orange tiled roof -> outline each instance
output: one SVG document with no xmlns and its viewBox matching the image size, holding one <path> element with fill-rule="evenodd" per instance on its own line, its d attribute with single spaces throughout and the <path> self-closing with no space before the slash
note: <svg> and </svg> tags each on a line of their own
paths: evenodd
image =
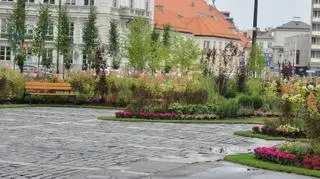
<svg viewBox="0 0 320 179">
<path fill-rule="evenodd" d="M 252 48 L 252 43 L 251 39 L 250 39 L 246 37 L 245 36 L 242 32 L 239 32 L 238 35 L 241 41 L 240 43 L 241 47 L 248 48 Z"/>
<path fill-rule="evenodd" d="M 159 28 L 163 28 L 164 25 L 168 23 L 177 31 L 188 33 L 190 33 L 196 36 L 201 36 L 216 37 L 240 40 L 239 33 L 232 31 L 233 25 L 227 21 L 222 13 L 214 7 L 208 4 L 203 0 L 155 0 L 155 14 L 154 12 L 155 25 Z"/>
</svg>

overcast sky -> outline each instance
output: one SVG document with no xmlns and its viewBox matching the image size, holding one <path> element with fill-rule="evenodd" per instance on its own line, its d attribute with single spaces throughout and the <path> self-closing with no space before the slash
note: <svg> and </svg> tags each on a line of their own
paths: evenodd
<svg viewBox="0 0 320 179">
<path fill-rule="evenodd" d="M 258 26 L 261 28 L 270 27 L 274 27 L 279 26 L 293 19 L 294 16 L 298 16 L 302 18 L 302 22 L 303 21 L 310 24 L 311 16 L 311 0 L 259 0 L 259 9 Z M 253 16 L 253 12 L 254 0 L 216 0 L 216 5 L 219 10 L 226 11 L 230 11 L 235 20 L 236 25 L 241 29 L 248 29 L 252 27 Z"/>
</svg>

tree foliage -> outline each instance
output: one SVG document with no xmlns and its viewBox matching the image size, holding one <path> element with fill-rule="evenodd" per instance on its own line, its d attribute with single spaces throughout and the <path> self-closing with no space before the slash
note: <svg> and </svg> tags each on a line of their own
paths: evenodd
<svg viewBox="0 0 320 179">
<path fill-rule="evenodd" d="M 190 38 L 184 38 L 180 36 L 175 36 L 174 38 L 174 42 L 172 45 L 172 53 L 171 51 L 172 60 L 173 64 L 177 65 L 177 66 L 180 70 L 180 72 L 185 73 L 189 71 L 193 66 L 201 53 L 197 43 L 193 40 Z"/>
<path fill-rule="evenodd" d="M 83 30 L 83 34 L 82 38 L 84 43 L 84 53 L 86 54 L 89 59 L 89 63 L 90 65 L 95 52 L 95 50 L 99 43 L 98 40 L 99 35 L 98 33 L 98 29 L 96 25 L 97 17 L 97 12 L 95 6 L 91 6 L 90 8 L 90 12 L 88 16 L 88 21 L 85 22 Z"/>
<path fill-rule="evenodd" d="M 156 71 L 161 69 L 164 65 L 164 61 L 169 58 L 169 50 L 160 40 L 160 33 L 154 26 L 151 36 L 151 43 L 152 51 L 150 59 L 148 62 L 148 67 L 152 73 L 152 74 L 156 73 Z"/>
<path fill-rule="evenodd" d="M 152 53 L 151 40 L 150 35 L 151 37 L 151 29 L 150 25 L 147 20 L 146 20 L 141 17 L 137 17 L 130 26 L 129 29 L 129 33 L 127 41 L 126 50 L 127 50 L 130 64 L 136 71 L 142 72 L 146 69 L 148 60 L 150 59 Z"/>
<path fill-rule="evenodd" d="M 120 52 L 120 48 L 119 35 L 116 22 L 115 21 L 111 21 L 110 24 L 109 37 L 109 41 L 108 52 L 112 59 L 112 68 L 114 69 L 118 69 L 120 66 L 121 61 Z"/>
<path fill-rule="evenodd" d="M 248 61 L 248 68 L 249 72 L 251 72 L 254 76 L 257 75 L 259 77 L 261 77 L 262 72 L 265 67 L 265 61 L 261 47 L 256 44 L 254 44 L 250 53 L 250 57 Z"/>
<path fill-rule="evenodd" d="M 16 55 L 15 59 L 15 63 L 17 63 L 20 69 L 21 73 L 23 73 L 23 70 L 24 62 L 26 58 L 24 46 L 25 40 L 25 35 L 26 29 L 25 25 L 26 21 L 26 7 L 25 0 L 17 0 L 17 1 L 13 6 L 12 14 L 10 14 L 8 21 L 8 40 L 15 55 L 17 51 L 18 58 Z"/>
<path fill-rule="evenodd" d="M 45 44 L 46 36 L 48 32 L 49 26 L 51 22 L 51 15 L 50 6 L 48 5 L 40 5 L 40 8 L 38 12 L 38 17 L 35 30 L 33 45 L 33 49 L 34 53 L 38 56 L 38 68 L 39 66 L 40 59 L 42 56 L 42 64 L 45 64 L 46 67 L 49 67 L 52 62 L 46 61 L 48 60 L 43 58 L 45 58 Z"/>
<path fill-rule="evenodd" d="M 60 13 L 60 23 L 58 24 L 58 28 L 60 33 L 58 33 L 58 36 L 56 40 L 57 42 L 57 49 L 63 56 L 64 64 L 67 69 L 68 69 L 71 67 L 72 59 L 72 54 L 70 59 L 70 53 L 72 53 L 72 40 L 69 35 L 70 31 L 70 22 L 68 12 L 68 8 L 66 5 L 62 7 Z"/>
</svg>

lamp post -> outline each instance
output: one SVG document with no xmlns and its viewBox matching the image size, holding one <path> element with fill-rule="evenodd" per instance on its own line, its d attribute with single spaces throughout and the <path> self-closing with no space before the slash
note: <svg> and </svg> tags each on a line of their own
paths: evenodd
<svg viewBox="0 0 320 179">
<path fill-rule="evenodd" d="M 258 0 L 254 0 L 254 10 L 253 25 L 253 29 L 252 40 L 252 44 L 253 46 L 256 42 L 257 34 L 257 29 L 258 31 L 257 26 L 258 10 Z"/>
</svg>

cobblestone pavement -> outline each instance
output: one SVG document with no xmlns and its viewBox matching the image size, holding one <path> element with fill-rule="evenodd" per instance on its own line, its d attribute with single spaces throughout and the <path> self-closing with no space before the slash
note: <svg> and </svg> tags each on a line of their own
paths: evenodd
<svg viewBox="0 0 320 179">
<path fill-rule="evenodd" d="M 228 166 L 231 172 L 228 162 L 218 162 L 226 153 L 245 152 L 258 145 L 275 145 L 279 143 L 267 143 L 262 140 L 255 140 L 231 135 L 234 131 L 250 129 L 253 125 L 223 125 L 173 124 L 147 123 L 129 123 L 111 122 L 96 120 L 96 116 L 111 115 L 116 111 L 106 110 L 59 108 L 22 108 L 20 109 L 0 109 L 0 178 L 107 178 L 111 179 L 136 178 L 203 178 L 215 169 Z"/>
</svg>

